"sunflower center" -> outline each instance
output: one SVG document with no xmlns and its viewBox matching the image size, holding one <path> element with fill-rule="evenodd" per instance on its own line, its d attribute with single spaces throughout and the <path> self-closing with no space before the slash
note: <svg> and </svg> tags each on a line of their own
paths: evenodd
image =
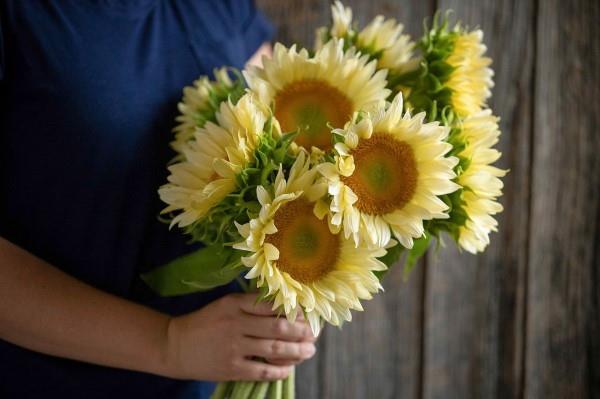
<svg viewBox="0 0 600 399">
<path fill-rule="evenodd" d="M 296 139 L 297 144 L 309 149 L 314 146 L 327 151 L 332 147 L 330 130 L 328 124 L 334 128 L 341 128 L 352 117 L 353 105 L 350 99 L 336 88 L 322 80 L 308 79 L 294 82 L 285 86 L 275 97 L 275 116 L 280 123 L 283 131 L 288 132 L 299 130 L 299 134 Z"/>
<path fill-rule="evenodd" d="M 330 231 L 326 220 L 319 220 L 313 213 L 313 204 L 301 199 L 286 203 L 277 211 L 274 222 L 279 232 L 266 236 L 266 241 L 274 245 L 279 249 L 280 255 L 276 266 L 281 270 L 289 273 L 291 277 L 304 284 L 319 280 L 334 268 L 340 252 L 341 243 L 338 235 L 334 235 Z"/>
<path fill-rule="evenodd" d="M 355 171 L 351 177 L 342 177 L 342 181 L 351 188 L 358 197 L 356 207 L 362 212 L 373 215 L 380 215 L 389 213 L 402 208 L 411 200 L 416 190 L 418 174 L 416 163 L 412 149 L 408 143 L 396 140 L 390 135 L 383 133 L 374 133 L 371 138 L 361 140 L 358 145 L 352 152 L 355 164 Z"/>
</svg>

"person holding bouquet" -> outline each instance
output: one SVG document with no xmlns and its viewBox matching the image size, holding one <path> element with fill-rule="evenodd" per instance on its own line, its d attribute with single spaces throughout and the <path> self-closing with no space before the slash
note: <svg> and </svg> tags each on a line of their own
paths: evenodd
<svg viewBox="0 0 600 399">
<path fill-rule="evenodd" d="M 156 216 L 162 207 L 155 190 L 166 177 L 165 163 L 174 155 L 167 147 L 181 89 L 199 75 L 225 64 L 240 68 L 255 54 L 268 53 L 272 28 L 251 1 L 166 1 L 154 0 L 60 1 L 30 2 L 7 0 L 0 2 L 0 344 L 0 398 L 58 397 L 63 398 L 205 398 L 214 386 L 201 381 L 249 380 L 275 380 L 287 377 L 291 367 L 315 355 L 315 339 L 307 322 L 300 318 L 294 324 L 276 316 L 268 304 L 256 304 L 256 295 L 239 293 L 235 283 L 204 293 L 164 299 L 149 290 L 138 275 L 193 249 L 179 233 L 169 232 Z M 267 362 L 252 361 L 252 357 L 263 357 Z"/>
</svg>

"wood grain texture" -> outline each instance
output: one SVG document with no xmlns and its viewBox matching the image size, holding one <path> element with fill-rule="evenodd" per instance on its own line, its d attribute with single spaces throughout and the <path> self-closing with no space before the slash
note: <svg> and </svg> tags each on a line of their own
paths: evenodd
<svg viewBox="0 0 600 399">
<path fill-rule="evenodd" d="M 598 294 L 598 267 L 597 248 L 599 244 L 598 227 L 600 196 L 600 148 L 598 100 L 600 96 L 600 4 L 596 1 L 581 0 L 566 2 L 551 0 L 538 2 L 535 96 L 532 200 L 527 311 L 528 319 L 527 326 L 525 396 L 532 398 L 573 398 L 598 397 Z"/>
<path fill-rule="evenodd" d="M 392 270 L 384 283 L 386 292 L 365 304 L 365 313 L 355 313 L 355 320 L 340 331 L 328 326 L 321 337 L 317 356 L 298 369 L 298 398 L 375 398 L 600 398 L 600 269 L 600 105 L 600 4 L 597 0 L 565 2 L 554 0 L 435 0 L 427 1 L 356 0 L 343 2 L 353 8 L 355 18 L 363 25 L 378 13 L 398 19 L 414 37 L 421 33 L 422 19 L 433 14 L 435 8 L 454 10 L 455 17 L 471 27 L 482 27 L 496 74 L 494 95 L 489 105 L 501 119 L 502 136 L 498 148 L 505 154 L 498 165 L 511 171 L 504 179 L 503 213 L 499 216 L 500 232 L 491 236 L 492 243 L 484 255 L 472 256 L 449 248 L 431 256 L 413 272 L 408 282 L 403 282 L 400 270 Z M 278 28 L 277 40 L 311 46 L 315 28 L 328 22 L 330 15 L 328 0 L 277 1 L 256 0 Z"/>
<path fill-rule="evenodd" d="M 492 243 L 484 253 L 477 256 L 458 252 L 452 243 L 438 255 L 432 254 L 427 276 L 424 381 L 424 398 L 516 398 L 521 396 L 523 348 L 524 309 L 529 226 L 530 142 L 532 99 L 533 45 L 533 3 L 525 1 L 439 0 L 438 7 L 442 10 L 453 9 L 455 18 L 470 28 L 480 27 L 484 32 L 484 40 L 488 47 L 488 55 L 493 57 L 496 83 L 490 105 L 496 115 L 500 115 L 502 135 L 498 148 L 504 155 L 498 166 L 510 170 L 510 174 L 504 178 L 505 194 L 501 200 L 505 211 L 499 215 L 500 233 L 491 235 Z"/>
<path fill-rule="evenodd" d="M 273 0 L 257 0 L 256 3 L 267 15 L 270 18 L 277 30 L 275 40 L 287 45 L 294 43 L 304 47 L 312 48 L 314 41 L 314 34 L 317 27 L 325 25 L 329 22 L 330 15 L 329 2 L 322 0 L 283 1 Z"/>
<path fill-rule="evenodd" d="M 324 337 L 325 347 L 320 355 L 322 360 L 322 398 L 418 398 L 420 390 L 420 364 L 421 316 L 421 272 L 415 273 L 408 284 L 402 280 L 402 271 L 398 268 L 391 271 L 384 284 L 387 293 L 378 296 L 373 300 L 365 303 L 365 312 L 356 314 L 353 322 L 344 326 L 342 330 L 328 327 Z"/>
</svg>

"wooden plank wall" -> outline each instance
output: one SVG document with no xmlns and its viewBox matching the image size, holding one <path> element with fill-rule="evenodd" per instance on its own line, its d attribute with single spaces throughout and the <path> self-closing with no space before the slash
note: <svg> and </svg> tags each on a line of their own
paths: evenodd
<svg viewBox="0 0 600 399">
<path fill-rule="evenodd" d="M 600 0 L 515 0 L 369 0 L 346 1 L 363 27 L 377 13 L 398 18 L 413 37 L 420 36 L 423 17 L 431 17 L 436 9 L 451 9 L 465 25 L 482 27 L 496 74 L 492 108 L 501 118 L 502 137 L 499 146 L 504 155 L 499 165 L 511 171 L 505 179 L 504 211 L 499 217 L 501 231 L 492 236 L 492 243 L 485 254 L 476 257 L 448 248 L 425 259 L 404 283 L 400 269 L 390 272 L 384 285 L 386 292 L 366 304 L 364 313 L 355 314 L 355 320 L 340 330 L 328 327 L 321 337 L 317 356 L 299 368 L 298 398 L 407 398 L 600 398 L 600 269 Z M 312 46 L 314 29 L 330 19 L 328 0 L 256 0 L 278 28 L 278 41 Z"/>
</svg>

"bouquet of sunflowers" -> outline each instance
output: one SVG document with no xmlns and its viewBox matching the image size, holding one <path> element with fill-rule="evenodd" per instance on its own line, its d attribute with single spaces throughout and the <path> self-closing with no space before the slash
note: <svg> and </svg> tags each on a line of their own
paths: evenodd
<svg viewBox="0 0 600 399">
<path fill-rule="evenodd" d="M 396 21 L 379 16 L 361 30 L 352 23 L 352 11 L 337 1 L 332 8 L 332 25 L 318 29 L 314 50 L 276 44 L 271 58 L 263 57 L 263 67 L 250 67 L 241 72 L 226 68 L 216 71 L 214 79 L 203 77 L 185 89 L 172 148 L 178 153 L 169 168 L 168 182 L 158 190 L 169 222 L 205 247 L 142 276 L 161 295 L 176 295 L 210 289 L 237 279 L 292 322 L 301 312 L 317 335 L 325 322 L 338 326 L 351 319 L 351 310 L 362 310 L 361 303 L 383 288 L 380 281 L 389 267 L 398 262 L 404 251 L 405 274 L 443 233 L 450 235 L 462 249 L 472 253 L 482 252 L 489 243 L 489 234 L 498 227 L 494 215 L 503 209 L 498 202 L 505 172 L 491 165 L 501 156 L 493 147 L 499 139 L 498 119 L 486 105 L 493 82 L 480 31 L 448 26 L 447 18 L 437 16 L 418 43 L 413 43 Z M 220 383 L 213 398 L 290 398 L 294 396 L 294 374 L 284 381 Z"/>
</svg>

